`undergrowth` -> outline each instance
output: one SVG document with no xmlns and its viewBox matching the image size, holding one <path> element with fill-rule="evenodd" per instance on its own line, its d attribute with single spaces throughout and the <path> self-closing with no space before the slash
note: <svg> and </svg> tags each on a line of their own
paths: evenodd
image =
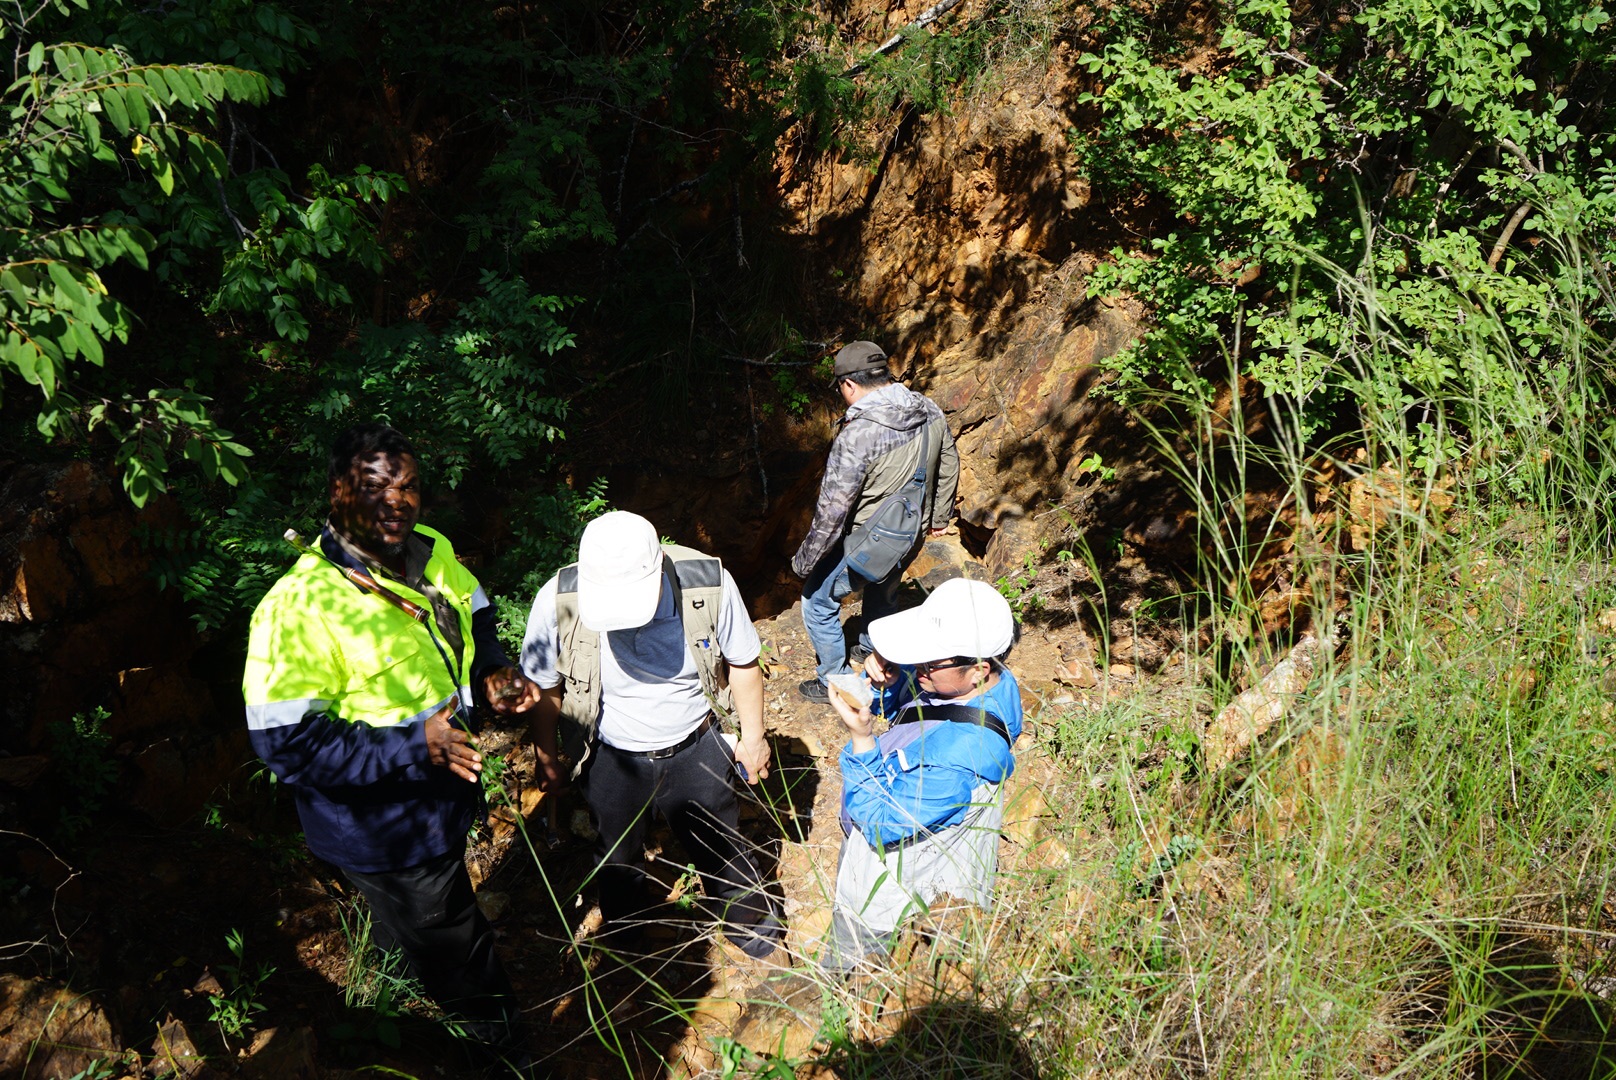
<svg viewBox="0 0 1616 1080">
<path fill-rule="evenodd" d="M 1607 420 L 1609 346 L 1591 333 L 1590 283 L 1544 284 L 1554 301 L 1535 321 L 1556 328 L 1554 349 L 1526 351 L 1484 289 L 1460 297 L 1449 384 L 1412 411 L 1388 374 L 1430 341 L 1408 342 L 1389 330 L 1374 281 L 1333 269 L 1357 328 L 1335 354 L 1309 356 L 1361 402 L 1348 434 L 1321 442 L 1297 401 L 1182 390 L 1145 415 L 1185 422 L 1155 429 L 1158 448 L 1191 498 L 1202 561 L 1183 636 L 1237 654 L 1228 668 L 1197 662 L 1159 691 L 1047 709 L 1035 725 L 1050 774 L 1032 809 L 1011 807 L 1007 821 L 1041 810 L 1041 829 L 1010 833 L 994 912 L 928 926 L 879 974 L 853 983 L 822 982 L 823 1001 L 799 1010 L 818 1041 L 789 1065 L 820 1064 L 840 1076 L 1605 1077 L 1616 1071 L 1611 881 L 1616 757 L 1616 586 L 1608 513 L 1616 428 Z M 1278 652 L 1308 637 L 1328 639 L 1306 690 L 1280 699 L 1281 719 L 1229 764 L 1208 759 L 1205 721 L 1272 666 L 1276 641 L 1262 634 L 1256 563 L 1283 556 L 1302 598 Z M 1259 475 L 1286 494 L 1260 513 L 1248 498 Z M 780 1076 L 781 1054 L 761 1054 L 730 1068 Z"/>
</svg>

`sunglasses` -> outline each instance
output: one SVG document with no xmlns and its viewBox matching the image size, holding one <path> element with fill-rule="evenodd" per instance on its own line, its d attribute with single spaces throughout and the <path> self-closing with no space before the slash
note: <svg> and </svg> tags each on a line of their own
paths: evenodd
<svg viewBox="0 0 1616 1080">
<path fill-rule="evenodd" d="M 914 670 L 917 675 L 929 675 L 941 670 L 956 668 L 970 667 L 982 662 L 976 658 L 964 657 L 953 657 L 945 659 L 916 665 Z"/>
</svg>

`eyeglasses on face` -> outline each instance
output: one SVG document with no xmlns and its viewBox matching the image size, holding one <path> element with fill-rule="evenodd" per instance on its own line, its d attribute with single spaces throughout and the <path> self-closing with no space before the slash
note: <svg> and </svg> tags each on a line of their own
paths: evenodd
<svg viewBox="0 0 1616 1080">
<path fill-rule="evenodd" d="M 929 675 L 941 670 L 974 666 L 981 661 L 976 658 L 970 657 L 958 656 L 915 665 L 915 671 L 917 675 Z"/>
</svg>

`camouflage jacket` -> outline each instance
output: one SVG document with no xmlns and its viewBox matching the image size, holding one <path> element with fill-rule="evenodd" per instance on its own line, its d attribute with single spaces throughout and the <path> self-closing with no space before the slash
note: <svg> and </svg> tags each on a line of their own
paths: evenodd
<svg viewBox="0 0 1616 1080">
<path fill-rule="evenodd" d="M 941 409 L 928 398 L 898 383 L 875 389 L 850 406 L 830 450 L 815 512 L 807 535 L 792 560 L 792 570 L 805 579 L 818 561 L 844 537 L 851 527 L 867 519 L 887 496 L 903 487 L 914 473 L 923 444 L 922 431 L 928 424 L 934 433 L 927 481 L 931 496 L 930 528 L 943 528 L 951 518 L 959 471 L 958 454 Z"/>
</svg>

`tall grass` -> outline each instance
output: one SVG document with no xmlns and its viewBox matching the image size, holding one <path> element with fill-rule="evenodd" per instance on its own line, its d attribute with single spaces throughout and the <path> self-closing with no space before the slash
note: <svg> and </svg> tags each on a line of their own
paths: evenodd
<svg viewBox="0 0 1616 1080">
<path fill-rule="evenodd" d="M 1552 353 L 1522 355 L 1503 315 L 1454 293 L 1464 333 L 1443 383 L 1414 395 L 1399 374 L 1419 341 L 1384 318 L 1376 285 L 1339 275 L 1359 325 L 1333 362 L 1355 391 L 1356 423 L 1327 439 L 1297 403 L 1211 390 L 1150 408 L 1163 457 L 1193 501 L 1202 557 L 1197 589 L 1182 600 L 1185 637 L 1233 660 L 1185 666 L 1199 675 L 1130 698 L 1043 715 L 1041 745 L 1057 760 L 1042 837 L 1010 850 L 994 913 L 929 936 L 873 982 L 827 985 L 821 1061 L 843 1076 L 889 1075 L 899 1062 L 923 1062 L 926 1076 L 1287 1077 L 1602 1077 L 1616 1075 L 1616 1032 L 1611 1032 L 1616 914 L 1612 771 L 1616 766 L 1616 577 L 1610 550 L 1616 426 L 1609 421 L 1609 346 L 1590 329 L 1613 313 L 1583 309 L 1591 291 L 1571 272 L 1550 315 L 1561 330 Z M 1214 773 L 1193 747 L 1210 717 L 1303 633 L 1332 636 L 1311 683 L 1251 753 Z M 1281 560 L 1300 617 L 1277 631 L 1263 615 L 1273 559 Z M 1569 244 L 1559 265 L 1582 265 Z"/>
<path fill-rule="evenodd" d="M 818 975 L 811 944 L 803 944 L 789 992 L 763 988 L 746 1017 L 783 1009 L 810 1040 L 717 1038 L 714 1069 L 726 1076 L 961 1077 L 1602 1077 L 1616 1075 L 1616 1040 L 1607 996 L 1616 991 L 1613 797 L 1616 793 L 1616 582 L 1609 511 L 1616 458 L 1608 343 L 1593 330 L 1616 314 L 1575 272 L 1583 260 L 1569 242 L 1557 262 L 1569 270 L 1545 318 L 1559 328 L 1550 350 L 1524 355 L 1503 314 L 1456 290 L 1442 382 L 1411 388 L 1406 358 L 1430 343 L 1386 317 L 1377 285 L 1340 271 L 1337 283 L 1358 323 L 1331 364 L 1353 396 L 1352 423 L 1322 428 L 1305 403 L 1265 397 L 1235 376 L 1153 403 L 1142 413 L 1161 461 L 1189 498 L 1201 561 L 1192 587 L 1175 599 L 1187 655 L 1136 694 L 1035 714 L 1038 749 L 1022 756 L 1022 773 L 1039 778 L 1031 802 L 1013 803 L 995 911 L 931 917 L 885 967 L 845 983 Z M 547 944 L 573 953 L 591 1033 L 631 1073 L 634 1027 L 681 1017 L 698 1024 L 707 1003 L 679 999 L 670 955 L 606 957 L 644 983 L 640 1011 L 630 1018 L 583 931 Z M 1222 766 L 1204 753 L 1207 723 L 1305 635 L 1327 640 L 1309 682 L 1251 751 Z M 829 894 L 832 862 L 793 887 Z M 562 927 L 578 893 L 548 895 Z"/>
</svg>

